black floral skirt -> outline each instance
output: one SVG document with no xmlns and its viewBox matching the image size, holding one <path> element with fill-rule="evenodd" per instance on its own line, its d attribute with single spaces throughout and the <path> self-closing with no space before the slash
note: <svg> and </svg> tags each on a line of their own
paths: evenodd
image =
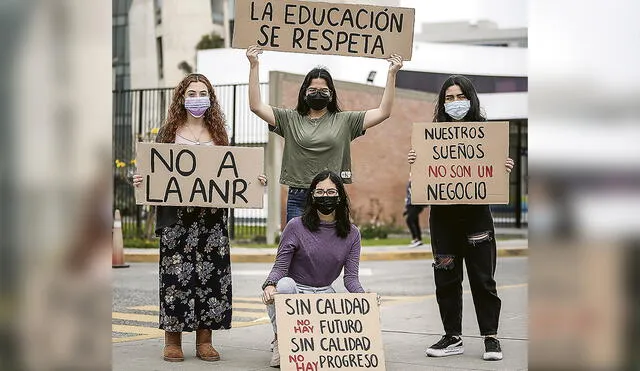
<svg viewBox="0 0 640 371">
<path fill-rule="evenodd" d="M 187 207 L 178 209 L 178 223 L 164 228 L 161 233 L 159 275 L 160 285 L 159 289 L 160 303 L 159 328 L 172 332 L 193 331 L 199 329 L 227 329 L 231 328 L 232 312 L 232 278 L 231 273 L 226 209 Z"/>
</svg>

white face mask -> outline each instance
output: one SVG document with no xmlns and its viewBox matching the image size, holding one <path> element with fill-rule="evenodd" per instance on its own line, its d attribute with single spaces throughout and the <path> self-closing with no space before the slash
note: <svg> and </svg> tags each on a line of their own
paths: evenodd
<svg viewBox="0 0 640 371">
<path fill-rule="evenodd" d="M 470 108 L 470 100 L 457 100 L 459 101 L 448 102 L 444 104 L 445 112 L 451 117 L 455 120 L 460 120 L 464 118 L 467 114 Z"/>
</svg>

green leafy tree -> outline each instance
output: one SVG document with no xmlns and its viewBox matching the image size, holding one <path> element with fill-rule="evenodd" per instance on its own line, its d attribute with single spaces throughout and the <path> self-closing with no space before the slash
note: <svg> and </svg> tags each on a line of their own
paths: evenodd
<svg viewBox="0 0 640 371">
<path fill-rule="evenodd" d="M 211 33 L 203 36 L 196 46 L 196 50 L 212 49 L 219 48 L 224 48 L 224 39 L 219 35 L 215 33 Z"/>
</svg>

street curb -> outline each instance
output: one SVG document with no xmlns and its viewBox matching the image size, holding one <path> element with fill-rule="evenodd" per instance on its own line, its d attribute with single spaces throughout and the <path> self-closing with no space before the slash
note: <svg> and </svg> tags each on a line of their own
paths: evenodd
<svg viewBox="0 0 640 371">
<path fill-rule="evenodd" d="M 383 252 L 362 252 L 360 259 L 362 261 L 383 261 L 406 260 L 428 260 L 433 258 L 432 251 L 385 251 Z M 272 263 L 275 261 L 276 253 L 235 254 L 231 251 L 231 261 L 235 263 Z M 151 254 L 125 253 L 125 262 L 151 262 L 155 263 L 159 262 L 159 254 Z M 498 249 L 497 252 L 498 257 L 517 257 L 528 256 L 528 248 L 508 248 L 506 249 Z"/>
</svg>

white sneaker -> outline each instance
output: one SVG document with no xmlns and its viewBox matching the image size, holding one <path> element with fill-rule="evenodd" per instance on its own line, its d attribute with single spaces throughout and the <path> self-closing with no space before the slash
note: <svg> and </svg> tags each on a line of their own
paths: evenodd
<svg viewBox="0 0 640 371">
<path fill-rule="evenodd" d="M 429 347 L 426 351 L 426 355 L 430 357 L 443 357 L 447 356 L 463 354 L 464 351 L 463 342 L 461 338 L 457 336 L 452 336 L 446 335 L 441 338 L 441 340 Z"/>
<path fill-rule="evenodd" d="M 279 368 L 280 368 L 280 357 L 277 338 L 273 343 L 273 352 L 272 357 L 270 361 L 270 367 Z"/>
<path fill-rule="evenodd" d="M 423 242 L 420 240 L 412 240 L 408 247 L 413 248 L 423 245 Z"/>
<path fill-rule="evenodd" d="M 500 344 L 499 340 L 493 337 L 485 337 L 484 341 L 485 347 L 485 351 L 483 355 L 483 359 L 489 361 L 497 361 L 503 359 L 503 355 Z"/>
</svg>

